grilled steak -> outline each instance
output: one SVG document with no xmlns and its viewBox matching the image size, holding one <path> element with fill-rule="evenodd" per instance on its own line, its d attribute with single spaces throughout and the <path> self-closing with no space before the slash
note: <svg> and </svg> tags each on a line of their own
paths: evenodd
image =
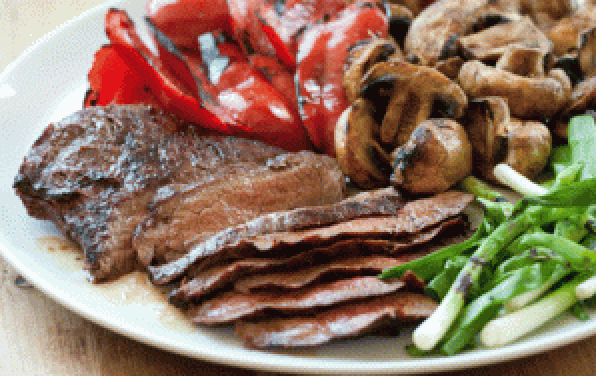
<svg viewBox="0 0 596 376">
<path fill-rule="evenodd" d="M 384 269 L 389 268 L 403 264 L 404 262 L 398 258 L 394 258 L 386 256 L 372 255 L 349 258 L 342 258 L 326 263 L 295 270 L 266 274 L 259 274 L 237 281 L 234 285 L 234 290 L 243 293 L 249 293 L 253 291 L 266 290 L 289 290 L 302 288 L 325 278 L 332 278 L 337 279 L 341 277 L 358 276 L 375 276 L 381 273 Z"/>
<path fill-rule="evenodd" d="M 403 288 L 406 284 L 401 280 L 384 281 L 376 277 L 356 277 L 348 279 L 344 279 L 327 283 L 310 286 L 292 293 L 261 292 L 241 293 L 233 291 L 226 292 L 197 306 L 192 307 L 189 311 L 189 315 L 195 323 L 211 325 L 224 324 L 240 319 L 263 316 L 268 311 L 273 311 L 289 313 L 298 312 L 306 312 L 348 301 L 388 294 Z"/>
<path fill-rule="evenodd" d="M 192 244 L 212 234 L 269 212 L 337 202 L 343 198 L 344 186 L 342 174 L 332 158 L 308 152 L 289 154 L 280 149 L 255 141 L 211 135 L 175 117 L 145 106 L 110 106 L 105 108 L 88 108 L 46 128 L 25 159 L 14 182 L 14 187 L 32 217 L 54 221 L 63 233 L 83 247 L 89 269 L 97 281 L 118 275 L 135 267 L 168 258 L 168 252 L 177 255 L 185 252 Z"/>
<path fill-rule="evenodd" d="M 396 207 L 371 217 L 353 219 L 343 216 L 336 218 L 344 222 L 335 223 L 325 227 L 308 228 L 303 230 L 292 231 L 295 223 L 287 219 L 292 217 L 292 212 L 273 213 L 233 228 L 226 229 L 194 247 L 186 256 L 171 263 L 150 269 L 153 279 L 157 283 L 166 283 L 184 274 L 192 264 L 199 260 L 204 259 L 203 267 L 209 267 L 227 260 L 248 258 L 260 255 L 274 254 L 282 252 L 288 256 L 318 245 L 330 244 L 341 238 L 367 237 L 372 238 L 397 238 L 420 232 L 424 228 L 433 226 L 451 217 L 458 215 L 473 200 L 473 195 L 452 191 L 439 194 L 433 197 L 410 202 L 401 208 Z M 316 208 L 312 208 L 313 215 L 316 214 Z M 313 220 L 305 223 L 313 225 Z"/>
<path fill-rule="evenodd" d="M 276 258 L 246 258 L 215 266 L 205 270 L 194 269 L 188 272 L 186 281 L 170 293 L 170 301 L 178 306 L 183 306 L 189 302 L 200 299 L 246 276 L 264 277 L 273 272 L 280 273 L 310 266 L 323 264 L 341 257 L 356 257 L 374 255 L 385 255 L 396 257 L 401 262 L 406 262 L 425 255 L 436 248 L 434 244 L 441 240 L 452 239 L 463 231 L 465 223 L 461 218 L 457 217 L 413 235 L 397 240 L 365 238 L 357 238 L 340 240 L 330 245 L 319 247 L 315 247 L 288 257 Z M 419 249 L 421 245 L 428 245 Z M 409 250 L 414 252 L 403 253 Z"/>
<path fill-rule="evenodd" d="M 421 294 L 405 292 L 398 292 L 393 294 L 377 297 L 367 300 L 347 303 L 309 316 L 273 319 L 254 322 L 241 321 L 236 324 L 235 333 L 247 346 L 253 348 L 315 346 L 334 340 L 361 336 L 391 325 L 395 320 L 404 321 L 412 321 L 427 317 L 433 312 L 437 305 L 433 300 Z"/>
<path fill-rule="evenodd" d="M 150 268 L 154 282 L 161 284 L 167 283 L 184 274 L 197 261 L 220 253 L 221 249 L 238 243 L 247 238 L 265 234 L 279 233 L 332 224 L 356 218 L 374 215 L 389 215 L 396 214 L 403 206 L 402 198 L 392 187 L 368 192 L 364 192 L 334 204 L 317 207 L 303 208 L 264 215 L 246 223 L 226 229 L 194 247 L 188 254 L 173 262 L 154 268 Z"/>
</svg>

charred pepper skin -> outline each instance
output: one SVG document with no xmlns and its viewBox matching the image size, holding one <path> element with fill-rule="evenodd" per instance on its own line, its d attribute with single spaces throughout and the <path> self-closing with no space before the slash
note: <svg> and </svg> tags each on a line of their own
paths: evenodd
<svg viewBox="0 0 596 376">
<path fill-rule="evenodd" d="M 262 73 L 250 64 L 238 48 L 225 43 L 218 46 L 217 55 L 228 59 L 228 63 L 215 82 L 211 81 L 201 56 L 197 51 L 180 49 L 171 40 L 154 30 L 159 53 L 152 52 L 137 35 L 133 23 L 125 12 L 117 9 L 111 9 L 106 16 L 106 32 L 112 44 L 111 50 L 118 50 L 121 64 L 116 67 L 96 61 L 90 73 L 91 90 L 84 105 L 105 105 L 111 103 L 141 103 L 150 104 L 223 134 L 259 140 L 290 151 L 311 150 L 312 144 L 298 113 L 272 85 Z M 106 72 L 113 68 L 120 69 L 119 76 L 127 78 L 126 83 L 131 85 L 123 87 L 121 82 L 114 83 Z M 142 76 L 132 76 L 128 80 L 128 72 L 143 71 Z"/>
</svg>

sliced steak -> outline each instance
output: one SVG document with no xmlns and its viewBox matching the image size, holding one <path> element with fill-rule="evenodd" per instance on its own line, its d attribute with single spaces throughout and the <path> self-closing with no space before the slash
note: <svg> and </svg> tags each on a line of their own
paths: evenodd
<svg viewBox="0 0 596 376">
<path fill-rule="evenodd" d="M 193 270 L 189 280 L 182 283 L 179 288 L 172 291 L 169 298 L 171 303 L 180 306 L 192 301 L 197 300 L 236 281 L 244 276 L 265 273 L 269 271 L 284 270 L 320 263 L 336 256 L 340 253 L 345 256 L 349 255 L 376 254 L 391 254 L 395 243 L 389 240 L 365 239 L 351 239 L 345 241 L 341 241 L 327 247 L 315 248 L 284 258 L 251 258 L 238 260 L 201 271 Z"/>
<path fill-rule="evenodd" d="M 132 239 L 148 239 L 142 235 L 147 230 L 157 228 L 163 233 L 180 234 L 178 239 L 168 236 L 163 243 L 177 248 L 158 251 L 185 253 L 187 229 L 206 225 L 206 218 L 213 217 L 215 223 L 221 222 L 224 204 L 230 202 L 225 214 L 231 220 L 207 228 L 209 233 L 219 231 L 233 224 L 241 223 L 267 212 L 337 202 L 343 198 L 344 189 L 343 176 L 333 159 L 308 152 L 289 155 L 282 150 L 256 141 L 210 135 L 172 116 L 145 106 L 111 106 L 88 108 L 47 127 L 25 158 L 13 185 L 31 216 L 52 221 L 69 237 L 81 245 L 96 281 L 112 277 L 131 270 L 142 261 L 145 265 L 153 259 L 154 243 L 159 242 L 155 236 L 143 243 L 139 259 Z M 239 198 L 246 194 L 251 198 L 270 195 L 278 201 L 261 199 L 257 210 L 252 203 Z M 303 182 L 309 189 L 303 189 L 296 181 Z M 230 185 L 239 191 L 224 190 Z M 167 223 L 170 214 L 172 221 Z"/>
<path fill-rule="evenodd" d="M 195 246 L 187 255 L 167 264 L 156 267 L 150 268 L 153 281 L 158 284 L 167 283 L 183 275 L 195 262 L 218 253 L 225 248 L 239 243 L 244 239 L 263 234 L 280 233 L 327 225 L 344 221 L 355 218 L 376 215 L 392 215 L 398 213 L 403 206 L 402 196 L 392 188 L 388 188 L 359 194 L 335 204 L 317 207 L 303 208 L 264 215 L 241 225 L 224 230 Z"/>
<path fill-rule="evenodd" d="M 302 288 L 309 285 L 326 278 L 340 279 L 341 277 L 354 276 L 374 276 L 380 273 L 385 269 L 400 265 L 405 263 L 398 259 L 385 256 L 375 255 L 341 259 L 337 259 L 327 263 L 290 271 L 281 272 L 266 274 L 259 274 L 237 281 L 234 285 L 234 290 L 243 293 L 248 293 L 260 290 L 292 290 Z"/>
<path fill-rule="evenodd" d="M 342 200 L 342 175 L 334 160 L 307 152 L 299 152 L 280 155 L 267 161 L 266 164 L 256 169 L 247 169 L 214 176 L 215 181 L 208 186 L 202 185 L 170 196 L 154 205 L 150 216 L 141 225 L 141 229 L 133 239 L 133 246 L 147 266 L 155 253 L 159 260 L 166 260 L 168 252 L 183 250 L 188 250 L 195 244 L 226 228 L 238 225 L 268 213 L 304 207 L 325 205 Z"/>
<path fill-rule="evenodd" d="M 271 255 L 278 257 L 286 257 L 303 251 L 316 245 L 326 245 L 342 239 L 358 237 L 396 239 L 410 234 L 414 234 L 459 214 L 473 200 L 475 196 L 455 191 L 438 194 L 430 198 L 413 201 L 408 203 L 392 215 L 359 218 L 330 225 L 289 232 L 292 228 L 278 218 L 284 218 L 291 213 L 274 213 L 240 226 L 223 231 L 196 246 L 188 255 L 174 262 L 150 269 L 155 283 L 166 283 L 184 274 L 193 263 L 202 259 L 202 268 L 206 269 L 229 260 Z M 260 224 L 264 218 L 268 224 L 272 219 L 276 225 L 263 228 Z M 279 232 L 273 232 L 276 228 Z"/>
<path fill-rule="evenodd" d="M 178 306 L 182 306 L 191 301 L 200 299 L 207 295 L 212 293 L 245 276 L 254 275 L 254 279 L 272 272 L 283 272 L 307 266 L 319 265 L 341 257 L 357 257 L 375 255 L 391 256 L 403 262 L 407 262 L 427 254 L 435 249 L 434 244 L 438 243 L 437 235 L 443 244 L 443 238 L 450 239 L 459 236 L 465 229 L 465 223 L 461 217 L 455 217 L 429 229 L 424 230 L 416 234 L 397 240 L 360 238 L 340 240 L 328 246 L 315 247 L 288 257 L 278 258 L 246 258 L 215 266 L 206 270 L 191 270 L 188 274 L 188 279 L 170 294 L 170 302 Z M 429 247 L 423 247 L 414 251 L 402 254 L 407 251 L 430 242 Z"/>
<path fill-rule="evenodd" d="M 433 312 L 437 305 L 431 298 L 420 294 L 405 292 L 398 292 L 393 294 L 377 297 L 367 300 L 355 302 L 351 302 L 322 311 L 310 316 L 274 319 L 255 322 L 240 321 L 236 323 L 235 333 L 244 343 L 248 348 L 316 346 L 333 340 L 356 337 L 371 333 L 394 324 L 394 320 L 405 321 L 415 321 L 427 317 Z"/>
<path fill-rule="evenodd" d="M 188 312 L 194 323 L 210 325 L 226 324 L 241 319 L 259 317 L 270 311 L 282 312 L 287 314 L 299 312 L 303 313 L 344 302 L 392 293 L 404 287 L 406 282 L 399 280 L 384 281 L 376 277 L 357 277 L 346 279 L 312 286 L 290 293 L 263 292 L 241 293 L 230 291 L 224 293 L 199 305 L 190 308 Z"/>
</svg>

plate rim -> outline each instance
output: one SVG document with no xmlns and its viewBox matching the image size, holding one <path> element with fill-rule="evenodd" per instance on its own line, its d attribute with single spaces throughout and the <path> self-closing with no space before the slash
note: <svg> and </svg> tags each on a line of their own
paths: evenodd
<svg viewBox="0 0 596 376">
<path fill-rule="evenodd" d="M 192 358 L 232 366 L 267 371 L 297 373 L 340 373 L 344 374 L 381 373 L 412 373 L 450 371 L 468 368 L 475 368 L 491 364 L 500 363 L 545 352 L 575 342 L 580 341 L 596 333 L 596 320 L 592 319 L 589 324 L 542 339 L 532 339 L 496 349 L 480 350 L 449 357 L 417 358 L 370 362 L 322 358 L 302 358 L 284 354 L 259 351 L 259 357 L 251 357 L 250 352 L 255 350 L 242 349 L 232 352 L 237 355 L 231 358 L 229 353 L 219 353 L 206 349 L 199 351 L 182 346 L 177 341 L 141 330 L 133 325 L 117 325 L 118 321 L 91 310 L 89 306 L 68 298 L 66 291 L 52 289 L 49 284 L 20 258 L 16 252 L 3 242 L 4 234 L 0 238 L 0 251 L 2 257 L 42 292 L 70 311 L 96 324 L 139 342 L 167 351 Z M 115 5 L 125 5 L 127 0 L 108 0 L 65 22 L 30 45 L 0 73 L 0 82 L 5 81 L 14 71 L 37 51 L 69 29 Z"/>
</svg>

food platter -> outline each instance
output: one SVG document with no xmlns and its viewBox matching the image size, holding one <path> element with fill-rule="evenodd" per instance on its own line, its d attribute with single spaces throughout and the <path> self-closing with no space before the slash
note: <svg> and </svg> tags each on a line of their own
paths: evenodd
<svg viewBox="0 0 596 376">
<path fill-rule="evenodd" d="M 0 112 L 2 116 L 0 144 L 3 159 L 0 190 L 2 194 L 0 226 L 0 250 L 5 258 L 36 286 L 68 309 L 102 326 L 144 343 L 194 358 L 253 369 L 301 373 L 407 373 L 445 371 L 504 361 L 545 351 L 596 334 L 596 313 L 591 311 L 592 319 L 584 323 L 567 316 L 561 316 L 530 337 L 508 347 L 491 350 L 481 349 L 451 357 L 409 358 L 403 348 L 409 341 L 409 330 L 404 330 L 398 338 L 372 337 L 333 344 L 314 349 L 291 351 L 257 351 L 245 349 L 228 329 L 205 329 L 191 326 L 178 313 L 167 308 L 159 291 L 154 289 L 139 275 L 123 280 L 120 284 L 96 285 L 89 283 L 77 254 L 66 247 L 63 251 L 48 250 L 48 239 L 59 234 L 52 224 L 30 218 L 11 188 L 12 182 L 24 154 L 46 125 L 80 108 L 86 85 L 86 74 L 91 64 L 94 52 L 106 41 L 103 31 L 103 17 L 109 6 L 118 6 L 127 10 L 135 20 L 141 18 L 145 1 L 111 1 L 64 25 L 41 40 L 6 69 L 0 76 Z M 138 298 L 137 293 L 144 289 L 152 290 Z"/>
</svg>

